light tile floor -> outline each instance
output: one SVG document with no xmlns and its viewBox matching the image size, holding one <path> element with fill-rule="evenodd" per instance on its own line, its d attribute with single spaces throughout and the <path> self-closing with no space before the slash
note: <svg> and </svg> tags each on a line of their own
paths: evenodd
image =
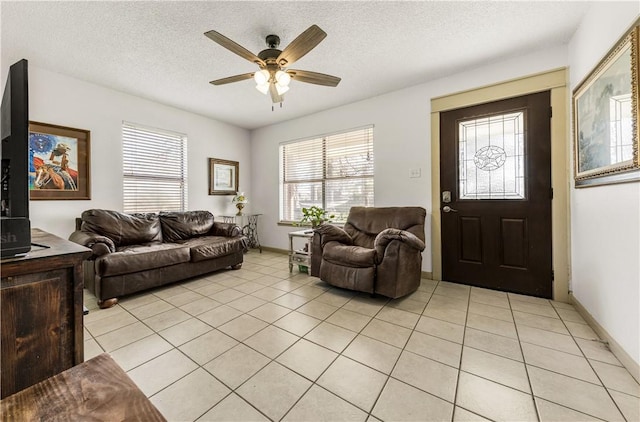
<svg viewBox="0 0 640 422">
<path fill-rule="evenodd" d="M 85 359 L 107 351 L 170 421 L 277 421 L 373 421 L 488 420 L 533 421 L 640 420 L 640 386 L 569 304 L 424 279 L 418 291 L 404 299 L 390 300 L 333 288 L 303 273 L 289 273 L 286 255 L 250 251 L 241 270 L 223 271 L 122 299 L 119 305 L 107 310 L 96 309 L 95 299 L 87 291 L 85 303 L 92 310 L 85 318 Z"/>
</svg>

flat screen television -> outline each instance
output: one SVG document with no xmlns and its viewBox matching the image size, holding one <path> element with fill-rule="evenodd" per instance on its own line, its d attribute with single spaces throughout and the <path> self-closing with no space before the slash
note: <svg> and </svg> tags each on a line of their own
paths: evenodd
<svg viewBox="0 0 640 422">
<path fill-rule="evenodd" d="M 1 178 L 0 189 L 1 193 L 0 214 L 1 225 L 0 230 L 0 256 L 4 258 L 28 253 L 31 248 L 31 237 L 29 215 L 29 190 L 28 177 L 29 143 L 28 78 L 28 62 L 23 59 L 11 66 L 3 94 L 1 106 L 1 123 L 0 127 L 1 139 Z"/>
</svg>

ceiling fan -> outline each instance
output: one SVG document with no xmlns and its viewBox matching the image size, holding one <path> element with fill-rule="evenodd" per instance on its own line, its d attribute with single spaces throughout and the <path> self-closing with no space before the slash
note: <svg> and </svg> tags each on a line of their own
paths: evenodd
<svg viewBox="0 0 640 422">
<path fill-rule="evenodd" d="M 280 38 L 276 35 L 267 35 L 266 40 L 268 48 L 263 50 L 256 55 L 240 45 L 214 30 L 206 32 L 205 36 L 234 53 L 258 65 L 260 70 L 256 72 L 241 74 L 211 81 L 212 85 L 221 85 L 253 78 L 257 84 L 256 88 L 264 94 L 269 93 L 273 103 L 282 103 L 284 94 L 289 88 L 289 83 L 291 79 L 302 82 L 333 87 L 337 86 L 341 79 L 334 76 L 311 71 L 288 69 L 290 65 L 301 58 L 318 45 L 327 35 L 324 31 L 316 25 L 312 25 L 291 42 L 283 51 L 278 49 Z"/>
</svg>

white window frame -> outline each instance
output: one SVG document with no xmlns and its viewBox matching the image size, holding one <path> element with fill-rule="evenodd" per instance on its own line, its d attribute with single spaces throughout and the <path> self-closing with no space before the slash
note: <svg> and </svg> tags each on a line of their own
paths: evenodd
<svg viewBox="0 0 640 422">
<path fill-rule="evenodd" d="M 123 212 L 128 213 L 143 213 L 165 211 L 187 211 L 188 203 L 187 136 L 184 134 L 123 121 L 122 132 L 123 167 Z"/>
<path fill-rule="evenodd" d="M 293 206 L 292 201 L 285 198 L 287 190 L 286 185 L 305 184 L 317 184 L 321 192 L 321 200 L 314 205 L 320 206 L 336 217 L 331 220 L 337 223 L 345 223 L 348 209 L 353 206 L 374 206 L 374 125 L 369 125 L 301 139 L 279 143 L 279 224 L 292 224 L 298 222 L 303 204 L 295 207 L 295 211 L 285 209 L 285 205 Z M 359 153 L 366 153 L 367 159 L 365 174 L 355 176 L 351 175 L 343 176 L 330 176 L 328 168 L 329 162 L 327 158 L 329 145 L 334 144 L 337 139 L 361 136 Z M 370 191 L 368 188 L 366 193 L 370 195 L 370 199 L 365 203 L 350 202 L 344 205 L 342 212 L 336 213 L 328 206 L 327 189 L 327 183 L 340 183 L 341 180 L 347 182 L 354 181 L 354 179 L 363 180 L 370 184 Z M 299 146 L 305 143 L 315 151 L 304 158 L 309 158 L 317 155 L 317 162 L 322 162 L 322 172 L 321 176 L 316 166 L 315 171 L 310 169 L 307 178 L 301 177 L 299 167 L 297 171 L 297 177 L 293 181 L 285 179 L 286 169 L 292 170 L 290 166 L 286 168 L 288 155 L 286 150 L 288 146 Z"/>
</svg>

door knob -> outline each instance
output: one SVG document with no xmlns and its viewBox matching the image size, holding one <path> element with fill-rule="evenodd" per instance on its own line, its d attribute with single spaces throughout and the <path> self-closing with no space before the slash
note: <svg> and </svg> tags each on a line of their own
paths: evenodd
<svg viewBox="0 0 640 422">
<path fill-rule="evenodd" d="M 444 210 L 442 211 L 446 213 L 453 212 L 458 212 L 458 210 L 454 209 L 447 205 L 448 206 L 444 206 L 442 210 Z"/>
</svg>

